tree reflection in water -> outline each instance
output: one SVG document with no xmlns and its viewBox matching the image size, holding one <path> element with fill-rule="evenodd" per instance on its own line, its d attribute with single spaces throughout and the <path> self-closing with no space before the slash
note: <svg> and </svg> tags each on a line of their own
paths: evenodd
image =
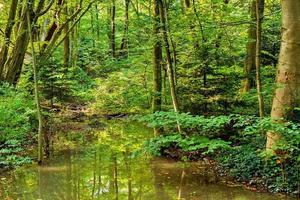
<svg viewBox="0 0 300 200">
<path fill-rule="evenodd" d="M 181 163 L 166 159 L 152 158 L 143 152 L 143 144 L 146 139 L 152 136 L 152 130 L 146 128 L 142 125 L 136 123 L 111 120 L 107 122 L 108 126 L 104 129 L 94 131 L 92 139 L 88 140 L 90 142 L 74 141 L 68 141 L 73 144 L 65 150 L 57 150 L 47 162 L 42 166 L 38 167 L 36 166 L 24 167 L 7 174 L 1 176 L 0 193 L 0 199 L 13 199 L 74 200 L 85 200 L 89 199 L 106 200 L 184 200 L 214 200 L 218 199 L 227 200 L 252 200 L 256 199 L 265 200 L 278 200 L 283 198 L 273 195 L 256 193 L 237 187 L 228 187 L 224 185 L 216 183 L 217 179 L 216 175 L 207 165 L 200 163 Z"/>
</svg>

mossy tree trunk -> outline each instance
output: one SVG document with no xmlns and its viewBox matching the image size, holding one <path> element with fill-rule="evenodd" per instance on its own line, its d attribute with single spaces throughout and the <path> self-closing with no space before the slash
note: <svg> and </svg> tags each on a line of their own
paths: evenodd
<svg viewBox="0 0 300 200">
<path fill-rule="evenodd" d="M 0 80 L 2 79 L 2 75 L 5 63 L 7 60 L 8 53 L 9 47 L 11 40 L 11 35 L 15 22 L 15 18 L 17 10 L 18 4 L 18 0 L 12 0 L 12 2 L 10 8 L 9 15 L 7 23 L 4 34 L 4 42 L 1 48 L 0 53 Z"/>
<path fill-rule="evenodd" d="M 69 31 L 69 23 L 66 19 L 65 22 L 66 20 L 66 25 L 64 29 L 65 34 L 66 36 L 64 40 L 64 66 L 67 70 L 70 64 L 70 38 L 68 33 Z M 64 10 L 65 17 L 66 16 L 68 16 L 68 5 L 67 1 L 65 1 Z"/>
<path fill-rule="evenodd" d="M 244 78 L 242 81 L 241 93 L 245 93 L 250 91 L 250 89 L 254 87 L 255 83 L 254 77 L 255 65 L 256 44 L 256 0 L 252 0 L 250 8 L 251 22 L 249 26 L 248 33 L 248 37 L 246 53 L 246 57 L 244 63 Z"/>
</svg>

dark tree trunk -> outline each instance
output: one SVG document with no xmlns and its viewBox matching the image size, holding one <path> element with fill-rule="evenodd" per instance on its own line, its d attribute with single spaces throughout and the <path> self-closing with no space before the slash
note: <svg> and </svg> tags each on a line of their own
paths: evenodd
<svg viewBox="0 0 300 200">
<path fill-rule="evenodd" d="M 115 42 L 116 26 L 115 21 L 116 9 L 115 0 L 112 0 L 110 8 L 110 43 L 111 53 L 112 57 L 116 57 L 116 46 Z"/>
<path fill-rule="evenodd" d="M 122 38 L 120 50 L 123 55 L 128 53 L 128 35 L 129 19 L 129 8 L 130 0 L 125 0 L 125 14 L 124 29 L 123 36 Z"/>
</svg>

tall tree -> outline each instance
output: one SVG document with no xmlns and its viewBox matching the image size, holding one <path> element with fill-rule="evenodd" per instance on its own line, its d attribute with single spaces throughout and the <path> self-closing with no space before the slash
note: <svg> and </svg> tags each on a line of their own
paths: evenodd
<svg viewBox="0 0 300 200">
<path fill-rule="evenodd" d="M 9 15 L 7 23 L 4 34 L 4 42 L 1 48 L 0 53 L 0 79 L 1 81 L 2 74 L 4 67 L 5 63 L 7 59 L 9 47 L 11 40 L 11 35 L 15 21 L 16 11 L 17 13 L 18 0 L 12 0 L 10 8 Z"/>
<path fill-rule="evenodd" d="M 262 23 L 264 11 L 264 0 L 257 0 L 256 5 L 256 21 L 257 19 L 256 26 L 257 24 L 256 31 L 256 56 L 255 60 L 256 72 L 256 81 L 258 98 L 259 108 L 259 114 L 261 118 L 264 116 L 264 102 L 262 94 L 262 87 L 260 69 L 261 61 L 260 56 L 261 58 L 261 47 L 262 27 Z"/>
<path fill-rule="evenodd" d="M 66 70 L 69 66 L 70 62 L 70 38 L 68 33 L 69 31 L 69 23 L 66 19 L 65 22 L 66 20 L 66 25 L 64 29 L 64 31 L 66 36 L 64 40 L 64 65 L 66 68 Z M 68 2 L 66 1 L 65 0 L 64 11 L 65 16 L 68 16 Z"/>
<path fill-rule="evenodd" d="M 110 11 L 110 48 L 112 57 L 116 57 L 116 44 L 115 40 L 116 30 L 116 24 L 115 20 L 116 12 L 116 3 L 115 1 L 117 0 L 111 0 Z"/>
<path fill-rule="evenodd" d="M 279 57 L 279 61 L 277 73 L 277 86 L 274 97 L 272 106 L 271 117 L 273 121 L 279 123 L 283 123 L 290 118 L 294 117 L 294 111 L 296 106 L 299 106 L 300 98 L 300 30 L 300 0 L 286 0 L 281 2 L 282 4 L 282 33 L 281 48 Z M 267 139 L 266 150 L 272 150 L 276 142 L 280 140 L 281 135 L 270 130 L 267 134 Z"/>
<path fill-rule="evenodd" d="M 20 22 L 18 31 L 18 35 L 11 53 L 7 61 L 4 66 L 7 71 L 4 80 L 11 84 L 16 84 L 21 72 L 23 63 L 24 61 L 25 54 L 29 43 L 29 32 L 27 31 L 28 27 L 28 22 L 27 13 L 29 13 L 30 20 L 32 24 L 35 24 L 39 18 L 47 12 L 51 7 L 54 1 L 53 0 L 48 3 L 46 7 L 45 4 L 45 0 L 41 0 L 37 3 L 39 4 L 34 4 L 35 0 L 26 0 L 28 1 L 23 1 L 24 5 L 23 6 L 22 13 L 20 18 Z"/>
<path fill-rule="evenodd" d="M 32 58 L 33 62 L 32 61 L 34 80 L 34 88 L 35 100 L 37 109 L 38 127 L 38 163 L 41 164 L 42 164 L 43 158 L 43 122 L 41 108 L 40 104 L 39 91 L 38 81 L 37 72 L 37 63 L 36 56 L 34 48 L 33 36 L 32 27 L 33 25 L 30 18 L 30 14 L 28 10 L 27 14 L 28 32 L 28 33 L 30 41 L 31 47 Z"/>
<path fill-rule="evenodd" d="M 156 112 L 161 110 L 162 96 L 162 64 L 161 66 L 162 60 L 162 48 L 161 41 L 159 35 L 160 31 L 159 24 L 160 26 L 159 5 L 158 0 L 153 0 L 153 34 L 154 38 L 153 51 L 153 89 L 152 108 L 152 112 Z M 159 130 L 156 129 L 154 130 L 155 134 L 159 134 Z"/>
<path fill-rule="evenodd" d="M 256 23 L 257 19 L 256 14 L 256 0 L 252 0 L 250 8 L 251 22 L 248 29 L 248 38 L 246 50 L 246 57 L 244 63 L 244 73 L 245 77 L 242 81 L 242 86 L 241 91 L 242 93 L 249 92 L 250 89 L 255 85 L 254 76 L 255 64 L 256 44 Z"/>
<path fill-rule="evenodd" d="M 122 37 L 121 46 L 120 48 L 121 54 L 127 54 L 128 48 L 127 50 L 128 46 L 128 36 L 129 20 L 129 8 L 130 0 L 124 0 L 125 5 L 124 20 L 123 36 Z"/>
<path fill-rule="evenodd" d="M 179 112 L 179 108 L 177 96 L 176 91 L 176 87 L 174 75 L 174 70 L 170 47 L 169 41 L 168 32 L 166 21 L 165 6 L 162 0 L 158 0 L 159 5 L 159 9 L 161 21 L 162 38 L 164 42 L 165 51 L 166 55 L 167 67 L 167 71 L 169 80 L 171 96 L 172 100 L 173 107 L 175 112 Z"/>
<path fill-rule="evenodd" d="M 21 20 L 19 27 L 18 36 L 15 42 L 15 44 L 9 57 L 5 65 L 5 70 L 6 68 L 7 72 L 5 76 L 5 81 L 6 81 L 11 84 L 16 84 L 16 82 L 21 71 L 22 66 L 26 51 L 29 41 L 29 34 L 27 30 L 28 28 L 27 13 L 29 12 L 32 23 L 34 22 L 33 17 L 33 9 L 31 5 L 33 5 L 33 0 L 28 0 L 27 4 L 25 0 L 24 6 L 22 11 Z"/>
</svg>

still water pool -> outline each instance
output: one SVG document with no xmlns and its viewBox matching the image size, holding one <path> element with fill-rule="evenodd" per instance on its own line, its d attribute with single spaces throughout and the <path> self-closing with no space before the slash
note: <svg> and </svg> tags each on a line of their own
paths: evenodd
<svg viewBox="0 0 300 200">
<path fill-rule="evenodd" d="M 70 133 L 64 141 L 71 140 L 63 145 L 58 146 L 52 156 L 47 160 L 43 166 L 39 166 L 33 165 L 20 168 L 7 174 L 0 175 L 0 199 L 9 200 L 13 199 L 36 200 L 87 200 L 91 199 L 108 200 L 224 200 L 287 200 L 291 198 L 265 193 L 261 193 L 253 192 L 237 186 L 228 186 L 224 183 L 220 183 L 219 179 L 209 166 L 199 162 L 188 163 L 176 162 L 171 160 L 165 159 L 154 158 L 143 153 L 143 142 L 153 134 L 151 130 L 139 124 L 113 120 L 106 123 L 105 129 L 97 130 L 92 132 L 88 140 L 82 137 L 80 133 Z"/>
</svg>

